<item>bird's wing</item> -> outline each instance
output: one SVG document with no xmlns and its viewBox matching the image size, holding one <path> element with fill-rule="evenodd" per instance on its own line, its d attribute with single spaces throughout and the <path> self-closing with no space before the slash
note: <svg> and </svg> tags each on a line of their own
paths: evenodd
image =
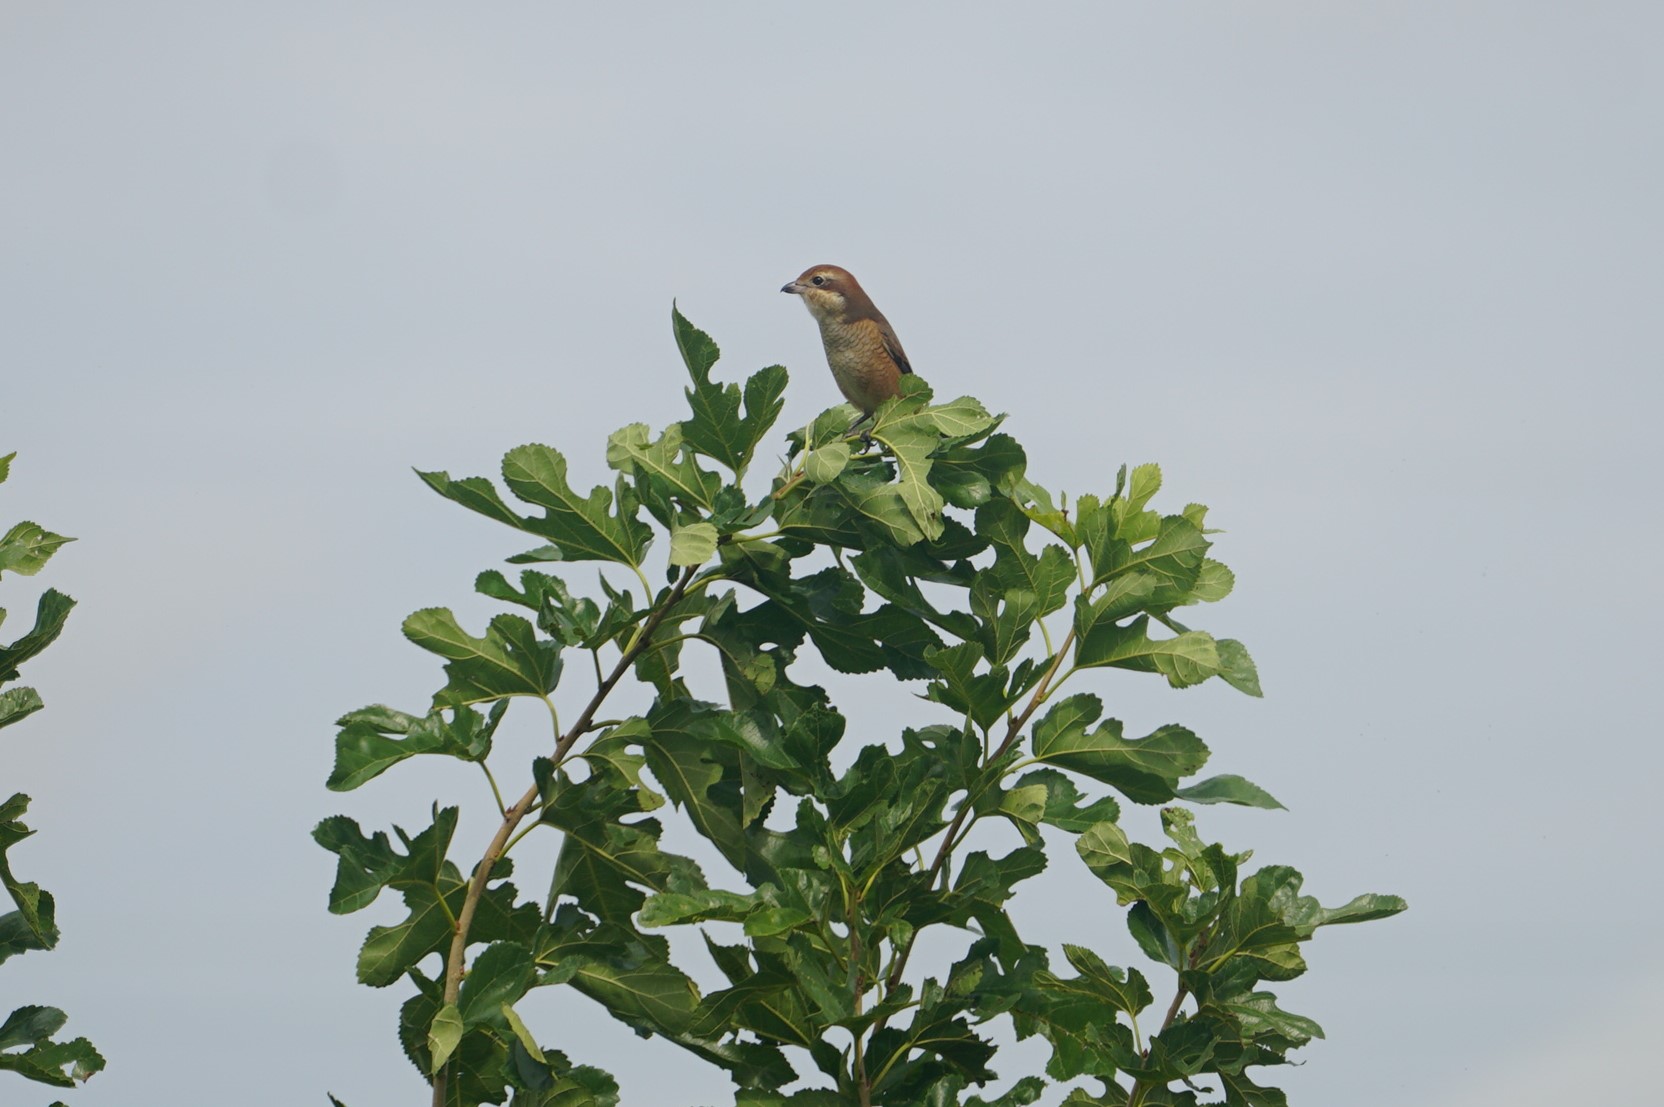
<svg viewBox="0 0 1664 1107">
<path fill-rule="evenodd" d="M 878 327 L 885 351 L 895 363 L 902 374 L 912 374 L 913 370 L 901 345 L 887 322 L 883 320 Z"/>
</svg>

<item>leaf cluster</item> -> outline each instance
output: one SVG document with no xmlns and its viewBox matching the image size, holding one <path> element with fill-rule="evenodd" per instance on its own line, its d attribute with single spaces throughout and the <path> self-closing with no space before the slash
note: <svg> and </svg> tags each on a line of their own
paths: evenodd
<svg viewBox="0 0 1664 1107">
<path fill-rule="evenodd" d="M 1070 501 L 1029 480 L 1025 451 L 975 399 L 936 400 L 916 377 L 873 415 L 870 451 L 847 435 L 849 408 L 832 409 L 788 437 L 787 457 L 765 491 L 747 491 L 748 470 L 781 409 L 786 371 L 764 368 L 741 385 L 713 380 L 718 347 L 676 311 L 673 332 L 689 374 L 689 417 L 658 432 L 635 423 L 607 440 L 611 482 L 582 493 L 572 487 L 565 456 L 545 444 L 509 450 L 498 486 L 485 478 L 419 474 L 439 494 L 531 537 L 516 577 L 487 570 L 475 588 L 509 607 L 475 636 L 443 608 L 415 612 L 404 633 L 443 662 L 444 682 L 422 714 L 373 705 L 342 717 L 330 787 L 349 791 L 412 755 L 442 755 L 480 767 L 503 822 L 468 870 L 451 860 L 457 808 L 437 808 L 428 828 L 368 834 L 345 815 L 324 820 L 314 837 L 338 857 L 331 911 L 359 911 L 388 889 L 404 899 L 405 919 L 370 930 L 357 969 L 367 985 L 407 984 L 399 1037 L 441 1104 L 614 1104 L 613 1081 L 539 1043 L 515 1008 L 532 988 L 568 985 L 644 1036 L 663 1038 L 729 1073 L 738 1105 L 1029 1104 L 1047 1081 L 1027 1075 L 990 1100 L 975 1092 L 997 1080 L 987 1024 L 999 1020 L 1051 1043 L 1050 1081 L 1096 1080 L 1102 1094 L 1075 1087 L 1075 1103 L 1203 1103 L 1189 1085 L 1211 1077 L 1227 1104 L 1281 1102 L 1244 1070 L 1276 1063 L 1319 1032 L 1259 987 L 1304 971 L 1299 946 L 1321 925 L 1380 917 L 1403 908 L 1393 897 L 1366 897 L 1332 911 L 1299 894 L 1299 873 L 1278 866 L 1239 876 L 1245 857 L 1199 841 L 1186 808 L 1163 808 L 1169 847 L 1131 843 L 1118 822 L 1122 803 L 1280 806 L 1265 790 L 1234 774 L 1202 778 L 1209 748 L 1178 724 L 1132 738 L 1093 691 L 1061 692 L 1114 670 L 1156 674 L 1178 689 L 1215 679 L 1257 697 L 1260 681 L 1246 647 L 1179 622 L 1179 610 L 1225 598 L 1235 580 L 1212 550 L 1203 506 L 1158 513 L 1159 468 L 1122 469 L 1108 489 Z M 1057 841 L 1068 841 L 1123 906 L 1140 949 L 1173 972 L 1177 991 L 1165 1018 L 1151 1019 L 1152 989 L 1139 970 L 1111 967 L 1082 943 L 1063 951 L 1075 975 L 1057 976 L 1046 949 L 1023 940 L 1008 908 L 1020 884 L 1044 870 Z M 836 672 L 912 683 L 928 706 L 893 736 L 855 735 L 823 687 L 800 681 L 795 662 L 810 651 Z M 490 764 L 494 731 L 513 700 L 540 700 L 553 725 L 549 752 L 520 770 L 526 792 L 509 803 Z M 524 897 L 513 881 L 512 847 L 531 832 L 560 836 L 544 896 Z M 694 925 L 721 986 L 701 989 L 660 931 Z M 724 870 L 716 874 L 664 845 L 669 818 L 707 841 Z M 650 707 L 626 718 L 599 718 L 610 694 L 627 678 L 651 691 Z M 913 963 L 921 933 L 957 934 L 958 955 L 933 966 Z M 695 688 L 682 659 L 697 648 L 719 663 L 720 686 Z M 582 591 L 569 563 L 600 563 L 596 590 Z"/>
<path fill-rule="evenodd" d="M 105 1061 L 85 1037 L 60 1042 L 53 1037 L 67 1023 L 67 1014 L 55 1007 L 28 1005 L 15 1009 L 0 1022 L 0 1068 L 55 1087 L 72 1087 L 104 1068 Z M 55 949 L 59 939 L 55 902 L 50 892 L 15 875 L 7 851 L 35 833 L 22 822 L 31 797 L 17 792 L 0 803 L 0 879 L 13 908 L 0 916 L 0 963 L 27 951 Z M 59 635 L 75 601 L 50 588 L 41 594 L 32 628 L 7 645 L 0 645 L 0 686 L 19 680 L 19 666 L 49 646 Z M 0 576 L 7 572 L 33 576 L 68 539 L 27 520 L 11 527 L 0 539 Z M 0 692 L 0 727 L 10 726 L 41 708 L 44 702 L 32 687 L 16 687 Z M 15 453 L 0 457 L 0 483 L 7 479 Z"/>
</svg>

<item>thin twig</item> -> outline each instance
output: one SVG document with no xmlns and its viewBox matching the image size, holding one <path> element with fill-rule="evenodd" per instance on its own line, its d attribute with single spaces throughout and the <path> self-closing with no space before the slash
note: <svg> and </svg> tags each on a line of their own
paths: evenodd
<svg viewBox="0 0 1664 1107">
<path fill-rule="evenodd" d="M 1075 638 L 1075 633 L 1072 628 L 1062 643 L 1024 710 L 1009 720 L 1007 733 L 1000 745 L 985 764 L 998 760 L 1015 744 L 1023 728 L 1046 697 L 1050 686 Z M 961 832 L 978 796 L 967 795 L 949 825 L 928 871 L 926 888 L 932 887 L 962 836 Z M 902 948 L 884 982 L 886 1000 L 900 982 L 916 940 L 916 931 Z M 888 1016 L 887 1012 L 875 1021 L 870 1033 L 875 1034 L 885 1027 Z M 863 1083 L 860 1089 L 864 1104 L 871 1091 Z"/>
<path fill-rule="evenodd" d="M 487 883 L 511 836 L 521 821 L 536 804 L 539 792 L 535 783 L 522 797 L 504 811 L 502 822 L 473 873 L 455 926 L 446 964 L 445 984 L 442 1004 L 456 1003 L 464 972 L 464 959 L 470 928 Z M 557 765 L 561 764 L 577 740 L 586 732 L 598 709 L 651 639 L 653 633 L 679 602 L 697 570 L 697 566 L 687 566 L 662 604 L 654 609 L 570 729 L 557 740 L 552 761 Z M 434 1076 L 432 1107 L 444 1107 L 449 1065 Z"/>
<path fill-rule="evenodd" d="M 1152 1044 L 1155 1037 L 1170 1028 L 1176 1018 L 1182 1004 L 1189 994 L 1187 986 L 1181 982 L 1173 1000 L 1159 1029 L 1151 1038 Z M 1141 1079 L 1135 1082 L 1127 1100 L 1127 1107 L 1137 1107 L 1150 1087 Z"/>
</svg>

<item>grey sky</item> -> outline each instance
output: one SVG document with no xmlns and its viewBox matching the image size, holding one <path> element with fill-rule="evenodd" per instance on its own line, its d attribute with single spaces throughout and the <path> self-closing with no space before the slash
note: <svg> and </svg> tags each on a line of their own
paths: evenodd
<svg viewBox="0 0 1664 1107">
<path fill-rule="evenodd" d="M 836 262 L 859 274 L 939 394 L 971 393 L 1008 415 L 1042 484 L 1102 492 L 1122 461 L 1163 463 L 1165 506 L 1207 502 L 1239 588 L 1206 624 L 1254 650 L 1268 698 L 1130 680 L 1103 688 L 1128 726 L 1182 720 L 1292 810 L 1202 813 L 1202 831 L 1300 869 L 1326 902 L 1373 890 L 1407 896 L 1407 916 L 1320 936 L 1286 1003 L 1329 1030 L 1283 1078 L 1295 1103 L 1366 1107 L 1635 1101 L 1636 1058 L 1659 1037 L 1659 778 L 1660 471 L 1664 18 L 1651 3 L 876 5 L 398 5 L 42 4 L 0 1 L 0 452 L 20 451 L 0 511 L 79 536 L 39 578 L 0 589 L 14 613 L 50 584 L 82 601 L 62 641 L 24 671 L 49 709 L 0 737 L 0 790 L 31 792 L 37 835 L 15 861 L 58 894 L 64 946 L 5 965 L 0 1003 L 57 1003 L 111 1061 L 73 1104 L 321 1104 L 326 1088 L 354 1107 L 421 1101 L 392 1033 L 401 992 L 353 984 L 356 946 L 392 905 L 337 919 L 323 909 L 333 865 L 307 834 L 323 814 L 419 826 L 434 798 L 475 807 L 458 837 L 471 850 L 488 835 L 477 778 L 442 765 L 401 769 L 357 794 L 325 793 L 335 715 L 368 702 L 421 705 L 438 669 L 397 633 L 404 614 L 437 603 L 478 621 L 472 577 L 521 545 L 423 488 L 411 466 L 490 475 L 504 449 L 529 440 L 560 446 L 585 485 L 603 477 L 604 436 L 620 424 L 679 418 L 682 376 L 668 332 L 671 297 L 722 345 L 727 378 L 779 361 L 793 370 L 783 428 L 837 401 L 810 319 L 776 288 L 811 262 Z M 530 1007 L 541 1038 L 619 1075 L 627 1104 L 727 1103 L 725 1079 L 565 998 Z M 1059 851 L 1031 909 L 1034 937 L 1126 943 L 1106 889 Z M 908 694 L 833 685 L 860 725 L 893 732 Z M 47 1101 L 7 1081 L 6 1102 Z M 1032 1051 L 995 1066 L 1015 1078 Z"/>
</svg>

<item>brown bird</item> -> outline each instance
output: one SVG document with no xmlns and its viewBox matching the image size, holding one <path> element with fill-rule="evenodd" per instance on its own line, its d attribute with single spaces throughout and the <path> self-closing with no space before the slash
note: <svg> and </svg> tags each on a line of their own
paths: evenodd
<svg viewBox="0 0 1664 1107">
<path fill-rule="evenodd" d="M 827 360 L 840 391 L 863 414 L 850 429 L 865 421 L 882 402 L 898 394 L 901 375 L 913 372 L 894 330 L 851 273 L 837 266 L 821 265 L 809 268 L 796 279 L 782 287 L 781 292 L 799 295 L 819 325 Z"/>
</svg>

